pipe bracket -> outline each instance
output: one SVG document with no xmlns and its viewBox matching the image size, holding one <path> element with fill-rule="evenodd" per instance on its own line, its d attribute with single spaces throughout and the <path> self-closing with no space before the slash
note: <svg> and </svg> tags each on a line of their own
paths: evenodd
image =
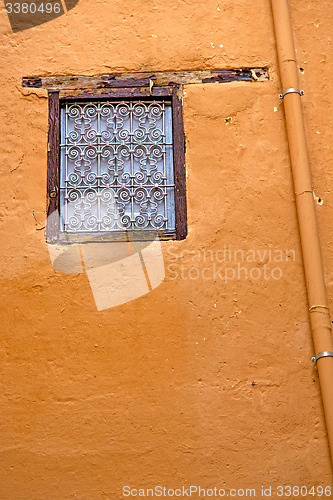
<svg viewBox="0 0 333 500">
<path fill-rule="evenodd" d="M 279 94 L 279 98 L 282 99 L 284 98 L 284 96 L 290 93 L 296 93 L 303 97 L 305 91 L 294 88 L 288 88 L 281 94 Z"/>
<path fill-rule="evenodd" d="M 333 351 L 324 351 L 317 354 L 317 355 L 311 358 L 312 363 L 313 362 L 317 362 L 320 358 L 327 357 L 333 357 Z"/>
</svg>

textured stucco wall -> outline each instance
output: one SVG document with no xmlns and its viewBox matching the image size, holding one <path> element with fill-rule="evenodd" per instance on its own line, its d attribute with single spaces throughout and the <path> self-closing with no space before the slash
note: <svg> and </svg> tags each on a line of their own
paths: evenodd
<svg viewBox="0 0 333 500">
<path fill-rule="evenodd" d="M 256 488 L 259 499 L 261 485 L 329 485 L 333 481 L 316 370 L 311 364 L 312 346 L 282 104 L 277 97 L 280 90 L 269 1 L 120 1 L 82 0 L 66 15 L 38 27 L 12 35 L 3 5 L 0 10 L 1 164 L 1 288 L 0 395 L 1 399 L 0 498 L 9 500 L 122 498 L 122 486 L 149 487 L 161 484 L 171 487 L 189 484 L 235 488 Z M 43 228 L 45 221 L 47 120 L 46 92 L 21 88 L 21 76 L 217 68 L 267 65 L 270 69 L 270 82 L 187 86 L 184 101 L 189 235 L 185 241 L 162 243 L 167 275 L 165 281 L 150 294 L 113 309 L 97 312 L 86 275 L 64 275 L 52 270 Z M 331 76 L 333 68 L 332 35 L 333 12 L 329 0 L 292 0 L 291 9 L 302 88 L 306 91 L 303 101 L 315 194 L 323 200 L 317 211 L 329 296 L 333 310 L 332 188 L 333 180 L 331 109 L 333 104 Z M 221 250 L 225 246 L 242 250 L 294 250 L 297 258 L 279 263 L 282 279 L 236 280 L 188 279 L 191 266 L 201 271 L 207 264 L 189 259 L 185 250 L 198 253 Z M 186 278 L 173 279 L 183 264 Z"/>
</svg>

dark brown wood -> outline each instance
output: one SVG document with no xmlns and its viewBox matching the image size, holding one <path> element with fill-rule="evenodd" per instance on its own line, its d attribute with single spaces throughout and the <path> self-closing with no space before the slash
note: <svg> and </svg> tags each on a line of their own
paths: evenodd
<svg viewBox="0 0 333 500">
<path fill-rule="evenodd" d="M 216 73 L 211 77 L 203 78 L 202 83 L 223 83 L 235 81 L 251 81 L 255 80 L 256 81 L 260 79 L 262 75 L 262 72 L 257 72 L 253 69 L 243 69 L 241 70 L 235 70 L 232 72 L 227 70 L 217 71 L 213 70 L 212 73 Z"/>
<path fill-rule="evenodd" d="M 172 104 L 173 122 L 173 140 L 174 162 L 175 186 L 175 209 L 176 231 L 176 240 L 185 239 L 187 235 L 187 215 L 186 192 L 185 150 L 185 139 L 183 117 L 182 101 L 179 95 L 180 89 L 175 86 L 173 90 Z"/>
<path fill-rule="evenodd" d="M 42 79 L 37 77 L 38 78 L 31 78 L 24 81 L 24 78 L 22 84 L 24 87 L 41 88 L 42 86 Z"/>
<path fill-rule="evenodd" d="M 136 98 L 147 97 L 161 97 L 172 96 L 173 91 L 172 87 L 153 87 L 151 91 L 147 88 L 119 88 L 103 90 L 89 90 L 81 91 L 83 90 L 71 91 L 60 91 L 60 98 L 62 102 L 80 100 L 105 99 L 125 98 L 132 97 Z"/>
<path fill-rule="evenodd" d="M 49 91 L 49 122 L 48 145 L 47 189 L 47 217 L 46 234 L 47 242 L 53 243 L 57 241 L 59 230 L 59 172 L 60 150 L 60 116 L 59 91 Z"/>
<path fill-rule="evenodd" d="M 153 75 L 148 78 L 131 78 L 133 77 L 121 79 L 116 78 L 116 75 L 112 75 L 105 78 L 101 78 L 101 80 L 97 83 L 96 87 L 99 88 L 111 87 L 115 88 L 120 87 L 136 87 L 149 86 L 150 79 L 155 81 L 156 77 Z"/>
<path fill-rule="evenodd" d="M 260 68 L 248 68 L 208 70 L 180 71 L 163 71 L 151 73 L 143 72 L 123 74 L 119 73 L 85 76 L 81 75 L 73 76 L 57 76 L 23 77 L 22 84 L 25 87 L 33 87 L 62 90 L 71 89 L 86 89 L 134 87 L 150 86 L 152 82 L 154 86 L 187 85 L 191 84 L 214 83 L 221 83 L 233 81 L 264 81 L 269 80 L 268 68 L 262 67 Z"/>
<path fill-rule="evenodd" d="M 86 243 L 121 242 L 119 241 L 154 241 L 158 235 L 160 240 L 164 240 L 177 239 L 175 231 L 167 230 L 153 231 L 138 230 L 132 231 L 95 232 L 77 232 L 79 233 L 60 232 L 57 242 L 61 244 Z"/>
</svg>

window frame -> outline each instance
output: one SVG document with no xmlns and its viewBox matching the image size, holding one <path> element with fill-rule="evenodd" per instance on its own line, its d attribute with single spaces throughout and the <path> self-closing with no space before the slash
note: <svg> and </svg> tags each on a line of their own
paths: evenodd
<svg viewBox="0 0 333 500">
<path fill-rule="evenodd" d="M 156 238 L 156 232 L 161 240 L 181 240 L 186 238 L 187 234 L 186 174 L 185 167 L 185 139 L 183 117 L 183 111 L 180 85 L 174 85 L 163 87 L 135 87 L 88 90 L 66 91 L 48 90 L 49 116 L 49 122 L 47 162 L 47 213 L 46 236 L 47 243 L 82 243 L 90 241 L 125 241 L 131 239 L 147 240 Z M 60 108 L 62 103 L 80 101 L 98 101 L 127 98 L 139 99 L 143 97 L 157 98 L 162 97 L 170 97 L 172 109 L 173 151 L 174 178 L 175 186 L 174 194 L 175 198 L 175 230 L 166 230 L 148 231 L 143 230 L 99 232 L 95 231 L 80 233 L 70 233 L 60 230 Z"/>
</svg>

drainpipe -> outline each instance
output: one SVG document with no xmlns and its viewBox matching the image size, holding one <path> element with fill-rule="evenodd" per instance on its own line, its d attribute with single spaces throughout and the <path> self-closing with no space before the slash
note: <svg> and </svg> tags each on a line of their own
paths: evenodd
<svg viewBox="0 0 333 500">
<path fill-rule="evenodd" d="M 287 0 L 271 0 L 275 31 L 276 43 L 282 86 L 285 93 L 283 97 L 294 187 L 305 275 L 311 327 L 319 377 L 329 445 L 331 454 L 331 460 L 333 460 L 333 341 L 331 331 L 331 323 L 329 313 L 319 238 L 315 215 L 315 209 L 305 133 L 301 99 L 302 101 L 302 96 L 299 92 L 298 71 L 296 62 L 291 23 L 288 9 Z"/>
</svg>

